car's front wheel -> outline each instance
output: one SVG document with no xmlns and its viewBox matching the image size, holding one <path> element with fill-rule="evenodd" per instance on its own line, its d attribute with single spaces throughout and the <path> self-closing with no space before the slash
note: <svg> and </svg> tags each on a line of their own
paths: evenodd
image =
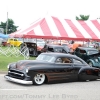
<svg viewBox="0 0 100 100">
<path fill-rule="evenodd" d="M 94 63 L 90 62 L 88 63 L 90 67 L 93 67 L 93 64 Z"/>
<path fill-rule="evenodd" d="M 38 85 L 42 85 L 45 81 L 45 74 L 39 74 L 39 73 L 35 75 L 33 79 L 33 84 Z"/>
</svg>

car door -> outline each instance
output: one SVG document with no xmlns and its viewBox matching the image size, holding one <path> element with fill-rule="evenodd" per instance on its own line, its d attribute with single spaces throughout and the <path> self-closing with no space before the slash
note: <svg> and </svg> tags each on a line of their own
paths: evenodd
<svg viewBox="0 0 100 100">
<path fill-rule="evenodd" d="M 16 45 L 17 47 L 18 42 L 17 38 L 16 40 L 15 38 L 13 42 L 15 47 Z"/>
<path fill-rule="evenodd" d="M 8 39 L 8 41 L 7 42 L 11 44 L 9 45 L 13 45 L 14 42 L 13 39 Z"/>
<path fill-rule="evenodd" d="M 82 49 L 77 48 L 74 53 L 76 55 L 84 60 L 85 60 L 86 51 L 84 50 L 80 50 Z"/>
<path fill-rule="evenodd" d="M 62 63 L 64 62 L 61 63 L 55 62 L 55 67 L 54 65 L 55 71 L 55 76 L 57 80 L 62 80 L 69 81 L 73 81 L 73 78 L 75 81 L 76 79 L 74 79 L 74 74 L 72 73 L 74 73 L 73 64 L 74 63 L 69 62 L 71 63 Z"/>
<path fill-rule="evenodd" d="M 83 59 L 84 61 L 85 59 L 86 51 L 85 50 L 81 50 L 80 48 L 79 53 L 79 57 Z"/>
</svg>

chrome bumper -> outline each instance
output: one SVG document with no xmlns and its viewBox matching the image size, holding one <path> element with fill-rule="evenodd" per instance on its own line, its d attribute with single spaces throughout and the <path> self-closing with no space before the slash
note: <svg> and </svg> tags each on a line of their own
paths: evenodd
<svg viewBox="0 0 100 100">
<path fill-rule="evenodd" d="M 8 80 L 12 82 L 14 82 L 22 84 L 33 84 L 33 82 L 32 81 L 28 81 L 17 79 L 10 77 L 6 75 L 4 77 Z"/>
</svg>

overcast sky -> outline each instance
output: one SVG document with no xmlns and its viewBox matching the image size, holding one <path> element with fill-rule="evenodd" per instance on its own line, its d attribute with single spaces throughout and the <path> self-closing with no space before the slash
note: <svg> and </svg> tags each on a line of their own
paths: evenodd
<svg viewBox="0 0 100 100">
<path fill-rule="evenodd" d="M 5 22 L 7 18 L 7 11 L 8 13 L 8 18 L 13 19 L 13 21 L 16 23 L 14 24 L 20 27 L 20 28 L 28 25 L 32 23 L 36 20 L 42 17 L 45 17 L 46 15 L 55 16 L 59 16 L 63 18 L 70 19 L 75 19 L 75 16 L 79 16 L 81 14 L 86 15 L 90 15 L 90 19 L 97 19 L 95 18 L 100 17 L 100 0 L 0 0 L 0 23 L 1 21 Z"/>
</svg>

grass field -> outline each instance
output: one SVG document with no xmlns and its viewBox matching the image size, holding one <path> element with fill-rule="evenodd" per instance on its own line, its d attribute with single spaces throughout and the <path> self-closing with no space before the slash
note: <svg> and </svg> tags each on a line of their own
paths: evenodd
<svg viewBox="0 0 100 100">
<path fill-rule="evenodd" d="M 7 65 L 12 62 L 15 62 L 19 60 L 24 60 L 24 57 L 22 56 L 17 57 L 13 56 L 7 57 L 4 55 L 0 55 L 0 71 L 7 71 Z M 34 61 L 35 57 L 31 57 L 28 59 L 32 60 L 33 59 Z"/>
<path fill-rule="evenodd" d="M 8 57 L 2 54 L 0 54 L 0 71 L 7 71 L 7 65 L 12 62 L 15 62 L 19 60 L 24 60 L 24 57 L 21 55 L 17 57 L 13 55 L 12 55 Z M 33 60 L 35 59 L 35 57 L 31 57 L 28 59 Z M 5 50 L 5 46 L 3 49 Z"/>
</svg>

